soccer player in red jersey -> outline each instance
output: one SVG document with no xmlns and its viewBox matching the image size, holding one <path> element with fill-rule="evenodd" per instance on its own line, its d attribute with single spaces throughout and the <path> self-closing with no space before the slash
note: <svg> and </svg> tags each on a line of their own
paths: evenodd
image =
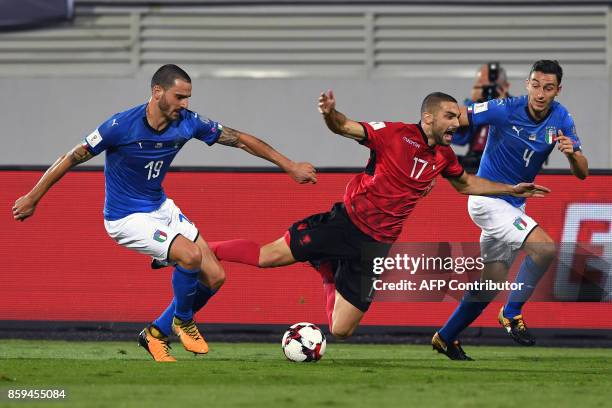
<svg viewBox="0 0 612 408">
<path fill-rule="evenodd" d="M 364 291 L 362 287 L 363 277 L 373 272 L 365 269 L 361 259 L 364 247 L 374 243 L 386 254 L 401 232 L 403 224 L 420 198 L 429 192 L 437 175 L 442 174 L 461 194 L 492 195 L 511 195 L 519 197 L 543 196 L 549 189 L 530 183 L 512 185 L 497 183 L 465 173 L 450 146 L 452 136 L 459 126 L 459 109 L 456 99 L 439 91 L 428 95 L 421 105 L 421 123 L 411 124 L 396 122 L 355 122 L 335 109 L 336 103 L 333 92 L 320 94 L 318 107 L 329 129 L 335 133 L 357 141 L 371 150 L 371 156 L 365 171 L 353 177 L 347 185 L 343 201 L 335 204 L 329 212 L 313 215 L 294 223 L 282 237 L 263 246 L 245 239 L 208 243 L 220 260 L 243 263 L 265 268 L 309 261 L 316 267 L 323 277 L 327 313 L 332 334 L 340 339 L 348 338 L 355 330 L 371 302 L 373 293 Z"/>
</svg>

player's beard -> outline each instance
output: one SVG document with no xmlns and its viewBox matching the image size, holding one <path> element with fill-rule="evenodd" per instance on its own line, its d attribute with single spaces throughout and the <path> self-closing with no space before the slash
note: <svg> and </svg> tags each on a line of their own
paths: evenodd
<svg viewBox="0 0 612 408">
<path fill-rule="evenodd" d="M 168 121 L 172 121 L 178 118 L 178 112 L 172 110 L 166 98 L 166 97 L 165 93 L 160 99 L 158 105 L 158 106 L 160 110 L 164 116 Z"/>
</svg>

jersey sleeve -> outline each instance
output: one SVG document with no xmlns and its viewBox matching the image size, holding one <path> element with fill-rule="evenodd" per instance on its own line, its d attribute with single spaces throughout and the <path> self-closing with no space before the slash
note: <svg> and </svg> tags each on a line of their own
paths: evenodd
<svg viewBox="0 0 612 408">
<path fill-rule="evenodd" d="M 471 129 L 484 125 L 494 125 L 499 126 L 505 124 L 511 112 L 511 106 L 513 103 L 513 98 L 509 98 L 505 99 L 498 99 L 480 103 L 475 103 L 468 106 L 467 110 L 469 123 Z"/>
<path fill-rule="evenodd" d="M 214 144 L 219 138 L 221 134 L 223 127 L 220 123 L 199 115 L 197 113 L 193 113 L 190 120 L 192 125 L 192 130 L 193 132 L 192 137 L 201 141 L 205 142 L 209 146 Z"/>
<path fill-rule="evenodd" d="M 565 117 L 563 123 L 561 127 L 563 134 L 571 139 L 573 144 L 573 148 L 574 152 L 578 151 L 582 151 L 582 147 L 581 142 L 577 134 L 575 123 L 572 116 L 568 113 Z"/>
<path fill-rule="evenodd" d="M 366 135 L 366 139 L 360 143 L 368 147 L 372 150 L 380 150 L 383 144 L 385 137 L 391 134 L 391 130 L 394 124 L 393 122 L 359 122 L 363 127 L 365 131 Z"/>
<path fill-rule="evenodd" d="M 452 144 L 457 145 L 463 146 L 469 143 L 474 133 L 474 129 L 470 126 L 471 127 L 464 127 L 460 128 L 453 134 L 452 139 Z"/>
<path fill-rule="evenodd" d="M 121 127 L 115 116 L 111 117 L 111 118 L 104 122 L 84 139 L 84 143 L 88 151 L 95 156 L 112 146 L 117 145 L 122 134 Z"/>
<path fill-rule="evenodd" d="M 458 160 L 454 152 L 451 148 L 449 148 L 445 156 L 448 163 L 441 173 L 443 177 L 448 178 L 453 178 L 460 177 L 464 173 L 464 169 Z"/>
</svg>

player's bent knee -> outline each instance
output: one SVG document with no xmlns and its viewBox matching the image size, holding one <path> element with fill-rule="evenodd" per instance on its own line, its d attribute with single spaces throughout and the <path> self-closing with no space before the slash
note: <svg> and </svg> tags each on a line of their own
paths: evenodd
<svg viewBox="0 0 612 408">
<path fill-rule="evenodd" d="M 210 287 L 215 290 L 220 288 L 225 282 L 226 278 L 225 272 L 223 268 L 219 268 L 219 270 L 215 272 L 212 276 L 209 277 L 209 287 Z"/>
<path fill-rule="evenodd" d="M 201 250 L 195 244 L 188 247 L 183 250 L 179 257 L 178 261 L 180 265 L 188 269 L 195 270 L 200 269 L 202 260 Z"/>
<path fill-rule="evenodd" d="M 353 328 L 341 327 L 335 328 L 337 327 L 333 326 L 331 331 L 333 336 L 337 339 L 340 340 L 345 340 L 349 338 L 353 333 L 354 329 Z"/>
<path fill-rule="evenodd" d="M 225 281 L 225 277 L 221 277 L 223 278 L 210 278 L 203 280 L 201 280 L 205 285 L 214 290 L 217 290 L 221 288 Z"/>
<path fill-rule="evenodd" d="M 557 255 L 557 248 L 554 242 L 552 241 L 539 244 L 538 245 L 535 256 L 532 256 L 536 262 L 540 263 L 540 264 L 553 262 Z"/>
<path fill-rule="evenodd" d="M 274 251 L 269 251 L 264 253 L 263 252 L 260 256 L 259 261 L 259 266 L 263 268 L 273 267 L 278 265 L 279 261 L 281 260 L 281 256 L 278 252 Z"/>
<path fill-rule="evenodd" d="M 543 260 L 547 263 L 553 262 L 557 255 L 557 249 L 555 245 L 556 244 L 550 243 L 552 244 L 547 244 L 543 247 L 541 257 L 542 255 Z"/>
<path fill-rule="evenodd" d="M 260 254 L 259 263 L 259 267 L 264 268 L 274 267 L 279 266 L 283 266 L 294 262 L 293 258 L 289 255 L 280 250 L 272 250 L 262 251 Z"/>
<path fill-rule="evenodd" d="M 226 277 L 225 271 L 221 265 L 217 263 L 206 265 L 207 266 L 202 265 L 201 272 L 199 278 L 204 284 L 213 289 L 218 289 L 224 284 Z"/>
<path fill-rule="evenodd" d="M 215 279 L 211 284 L 211 288 L 216 290 L 220 288 L 225 282 L 225 276 L 223 276 L 223 277 Z"/>
<path fill-rule="evenodd" d="M 348 338 L 352 335 L 356 328 L 358 324 L 352 324 L 346 321 L 345 322 L 339 321 L 334 320 L 330 329 L 335 338 L 339 340 L 344 340 Z"/>
<path fill-rule="evenodd" d="M 259 255 L 259 267 L 263 268 L 283 266 L 292 264 L 296 262 L 287 243 L 283 237 L 279 239 L 262 247 L 261 247 Z"/>
</svg>

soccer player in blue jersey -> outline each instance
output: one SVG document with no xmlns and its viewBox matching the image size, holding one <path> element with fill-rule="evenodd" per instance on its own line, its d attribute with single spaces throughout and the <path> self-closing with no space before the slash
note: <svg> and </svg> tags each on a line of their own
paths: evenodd
<svg viewBox="0 0 612 408">
<path fill-rule="evenodd" d="M 193 138 L 210 145 L 216 143 L 239 148 L 276 164 L 299 183 L 316 183 L 315 168 L 309 163 L 296 163 L 290 160 L 256 137 L 222 125 L 187 109 L 192 90 L 191 80 L 187 73 L 176 65 L 167 64 L 158 69 L 151 79 L 151 97 L 148 102 L 112 116 L 70 151 L 62 156 L 49 168 L 30 192 L 17 200 L 12 210 L 14 219 L 22 221 L 33 215 L 37 205 L 46 192 L 73 167 L 106 150 L 104 223 L 109 236 L 120 245 L 152 257 L 155 262 L 175 265 L 172 277 L 174 300 L 161 316 L 141 332 L 138 342 L 158 361 L 176 361 L 170 354 L 168 348 L 168 336 L 172 331 L 178 335 L 186 350 L 199 354 L 206 354 L 209 348 L 193 320 L 193 314 L 202 308 L 224 282 L 225 272 L 195 226 L 164 193 L 162 182 L 173 159 L 186 142 Z"/>
<path fill-rule="evenodd" d="M 466 108 L 460 117 L 461 125 L 475 127 L 485 125 L 490 125 L 488 140 L 477 175 L 498 182 L 513 184 L 521 182 L 532 182 L 555 146 L 567 157 L 572 174 L 580 179 L 585 179 L 588 174 L 588 162 L 581 150 L 581 146 L 572 117 L 564 106 L 554 100 L 561 90 L 562 69 L 557 61 L 541 60 L 534 63 L 526 83 L 527 95 L 473 104 Z M 521 309 L 556 256 L 555 243 L 540 225 L 525 213 L 525 198 L 506 196 L 493 197 L 469 196 L 468 209 L 471 218 L 482 230 L 480 239 L 481 251 L 485 264 L 481 280 L 503 281 L 519 250 L 524 249 L 527 255 L 514 282 L 523 284 L 520 289 L 511 292 L 507 302 L 500 310 L 498 320 L 510 336 L 521 345 L 530 346 L 535 344 L 535 339 L 528 330 L 522 315 Z M 460 304 L 447 322 L 432 338 L 433 349 L 455 360 L 469 360 L 456 337 L 477 318 L 498 293 L 490 291 L 470 291 L 465 294 Z"/>
</svg>

